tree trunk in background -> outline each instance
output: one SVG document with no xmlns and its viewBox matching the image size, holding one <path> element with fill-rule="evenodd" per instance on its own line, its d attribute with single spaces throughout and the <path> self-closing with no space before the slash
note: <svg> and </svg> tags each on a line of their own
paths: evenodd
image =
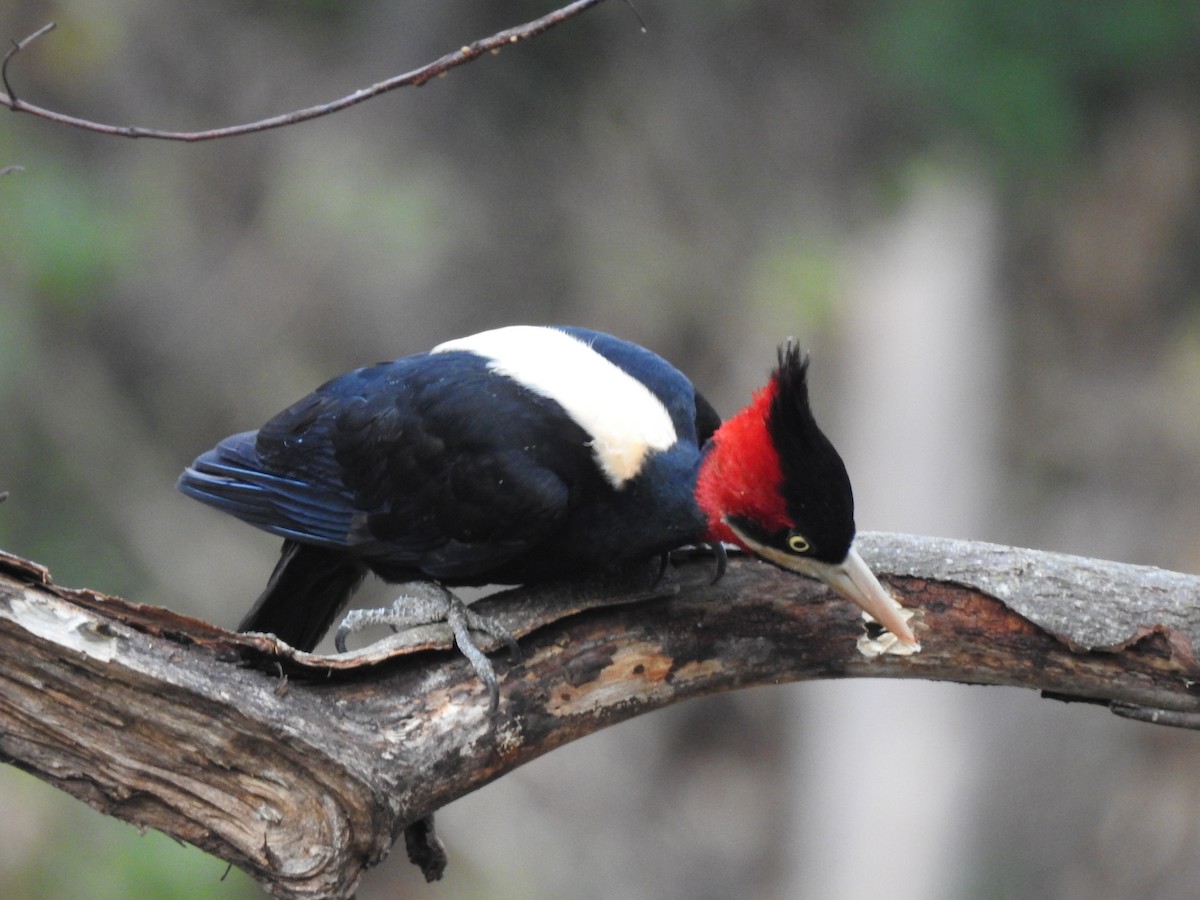
<svg viewBox="0 0 1200 900">
<path fill-rule="evenodd" d="M 844 326 L 845 388 L 832 429 L 853 478 L 860 530 L 891 529 L 960 537 L 987 538 L 998 534 L 996 445 L 993 438 L 999 407 L 1003 331 L 995 307 L 999 231 L 994 198 L 973 178 L 952 176 L 918 183 L 890 224 L 863 239 L 847 262 L 849 285 Z M 979 722 L 994 711 L 959 686 L 865 681 L 815 684 L 791 693 L 795 774 L 791 779 L 796 846 L 791 881 L 783 897 L 857 898 L 877 878 L 894 900 L 964 897 L 973 860 L 972 810 L 976 805 L 977 767 L 986 764 L 987 748 Z"/>
</svg>

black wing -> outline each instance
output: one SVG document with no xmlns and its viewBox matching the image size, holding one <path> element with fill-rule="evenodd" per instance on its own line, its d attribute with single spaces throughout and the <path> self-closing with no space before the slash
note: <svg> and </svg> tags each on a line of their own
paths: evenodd
<svg viewBox="0 0 1200 900">
<path fill-rule="evenodd" d="M 470 353 L 449 352 L 411 357 L 337 377 L 271 420 L 258 431 L 233 436 L 196 460 L 179 480 L 183 492 L 288 540 L 351 551 L 386 577 L 415 569 L 437 578 L 468 579 L 519 557 L 550 535 L 572 507 L 579 492 L 592 489 L 600 479 L 587 444 L 587 435 L 552 402 L 536 396 L 507 378 L 488 371 L 485 361 Z"/>
</svg>

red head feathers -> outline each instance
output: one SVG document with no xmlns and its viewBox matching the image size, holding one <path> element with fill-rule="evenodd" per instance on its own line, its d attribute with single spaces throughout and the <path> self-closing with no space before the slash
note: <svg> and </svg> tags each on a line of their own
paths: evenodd
<svg viewBox="0 0 1200 900">
<path fill-rule="evenodd" d="M 709 539 L 733 542 L 776 565 L 819 578 L 864 609 L 907 645 L 918 644 L 896 605 L 852 547 L 855 530 L 851 484 L 839 455 L 815 422 L 808 402 L 807 361 L 791 343 L 780 348 L 779 363 L 768 384 L 755 394 L 750 404 L 721 426 L 712 437 L 698 475 L 695 499 L 708 520 Z"/>
</svg>

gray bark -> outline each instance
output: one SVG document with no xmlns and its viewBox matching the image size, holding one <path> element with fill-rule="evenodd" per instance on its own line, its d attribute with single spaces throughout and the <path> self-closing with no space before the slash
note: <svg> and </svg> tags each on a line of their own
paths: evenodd
<svg viewBox="0 0 1200 900">
<path fill-rule="evenodd" d="M 1028 687 L 1062 699 L 1088 700 L 1144 720 L 1193 727 L 1200 723 L 1200 669 L 1192 652 L 1200 626 L 1200 576 L 978 543 L 894 535 L 863 535 L 862 554 L 915 616 L 922 652 L 912 656 L 877 653 L 858 612 L 818 584 L 749 559 L 733 559 L 725 578 L 711 586 L 711 560 L 683 560 L 651 591 L 652 570 L 615 582 L 516 589 L 480 602 L 522 638 L 523 659 L 495 658 L 502 688 L 499 713 L 489 717 L 487 692 L 440 627 L 424 628 L 338 658 L 302 654 L 263 636 L 237 635 L 170 611 L 53 585 L 43 568 L 0 555 L 0 757 L 111 815 L 168 833 L 234 863 L 280 896 L 351 896 L 365 870 L 383 858 L 408 824 L 555 747 L 619 721 L 684 699 L 759 684 L 832 677 L 920 678 Z"/>
</svg>

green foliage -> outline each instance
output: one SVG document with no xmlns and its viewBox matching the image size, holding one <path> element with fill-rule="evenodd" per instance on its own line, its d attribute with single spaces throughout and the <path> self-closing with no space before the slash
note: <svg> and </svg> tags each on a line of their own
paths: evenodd
<svg viewBox="0 0 1200 900">
<path fill-rule="evenodd" d="M 1151 0 L 1089 4 L 1046 0 L 990 0 L 972 4 L 939 0 L 902 0 L 883 6 L 869 24 L 869 39 L 877 63 L 899 88 L 926 109 L 937 125 L 947 125 L 976 139 L 1006 167 L 1026 172 L 1059 167 L 1071 161 L 1083 148 L 1097 114 L 1131 88 L 1146 82 L 1179 77 L 1195 67 L 1200 37 L 1200 7 L 1186 0 Z"/>
<path fill-rule="evenodd" d="M 56 572 L 68 582 L 86 583 L 120 592 L 133 586 L 122 574 L 130 570 L 113 543 L 87 538 L 106 529 L 107 516 L 76 484 L 72 469 L 63 465 L 60 449 L 21 413 L 39 389 L 36 372 L 47 363 L 45 348 L 66 346 L 73 333 L 97 334 L 94 318 L 135 253 L 139 229 L 98 190 L 80 167 L 71 168 L 44 154 L 35 156 L 17 142 L 14 150 L 0 140 L 0 158 L 19 159 L 24 170 L 0 178 L 0 312 L 0 401 L 9 424 L 0 451 L 0 490 L 11 490 L 11 499 L 0 511 L 0 546 L 38 558 L 55 560 Z"/>
<path fill-rule="evenodd" d="M 115 276 L 119 260 L 128 254 L 130 234 L 129 222 L 117 221 L 116 213 L 98 198 L 78 171 L 73 173 L 44 159 L 0 180 L 0 197 L 4 210 L 3 240 L 0 244 L 0 264 L 9 275 L 9 287 L 18 297 L 23 293 L 67 311 L 82 311 L 102 292 L 97 289 Z"/>
<path fill-rule="evenodd" d="M 9 899 L 79 896 L 83 885 L 90 900 L 120 900 L 134 896 L 146 900 L 184 900 L 220 897 L 230 900 L 261 895 L 247 875 L 235 869 L 226 874 L 227 864 L 189 845 L 179 843 L 156 831 L 142 833 L 128 824 L 94 814 L 83 818 L 75 816 L 79 802 L 13 770 L 5 770 L 0 781 L 7 792 L 22 796 L 21 815 L 16 821 L 22 837 L 8 836 L 9 852 L 0 857 L 0 880 Z M 43 845 L 37 854 L 24 855 L 21 844 Z M 33 813 L 39 800 L 45 804 L 39 813 Z"/>
<path fill-rule="evenodd" d="M 758 309 L 771 309 L 770 316 L 793 322 L 797 334 L 812 335 L 828 327 L 835 316 L 838 271 L 836 249 L 813 235 L 794 234 L 785 240 L 769 245 L 760 256 L 751 270 L 751 279 L 744 296 L 747 306 Z"/>
</svg>

